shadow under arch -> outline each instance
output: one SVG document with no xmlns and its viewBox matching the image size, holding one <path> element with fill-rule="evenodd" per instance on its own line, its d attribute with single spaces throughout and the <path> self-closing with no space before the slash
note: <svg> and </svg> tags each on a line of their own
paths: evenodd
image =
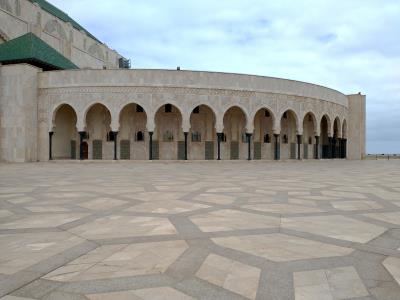
<svg viewBox="0 0 400 300">
<path fill-rule="evenodd" d="M 189 142 L 188 140 L 189 148 L 188 155 L 189 159 L 194 160 L 212 160 L 215 158 L 216 124 L 216 115 L 213 109 L 209 106 L 205 104 L 200 104 L 191 111 L 190 116 L 190 121 Z"/>
<path fill-rule="evenodd" d="M 276 126 L 276 120 L 272 110 L 266 107 L 260 107 L 256 112 L 253 119 L 254 130 L 253 137 L 253 158 L 257 160 L 258 159 L 265 159 L 272 160 L 274 157 L 274 129 Z"/>
<path fill-rule="evenodd" d="M 174 104 L 170 103 L 166 103 L 158 108 L 154 116 L 154 122 L 155 126 L 154 135 L 151 142 L 151 146 L 150 155 L 151 159 L 170 160 L 181 160 L 185 159 L 184 146 L 184 136 L 182 128 L 182 121 L 183 119 L 181 110 Z"/>
<path fill-rule="evenodd" d="M 124 160 L 128 160 L 132 159 L 137 160 L 143 160 L 147 159 L 148 147 L 146 142 L 148 137 L 147 126 L 147 114 L 144 108 L 140 105 L 134 102 L 132 102 L 124 105 L 119 112 L 119 131 L 118 135 L 119 149 L 118 158 Z"/>
<path fill-rule="evenodd" d="M 318 125 L 317 120 L 314 113 L 310 111 L 306 113 L 303 119 L 303 133 L 302 137 L 303 145 L 303 159 L 307 159 L 316 158 L 318 154 L 316 148 L 317 147 L 316 140 L 315 136 L 317 136 L 317 129 Z"/>
<path fill-rule="evenodd" d="M 77 114 L 75 109 L 68 103 L 64 103 L 59 105 L 54 109 L 52 119 L 52 127 L 49 135 L 50 139 L 49 159 L 76 159 L 78 151 L 78 144 L 79 136 L 76 125 L 77 125 Z"/>
<path fill-rule="evenodd" d="M 248 117 L 245 110 L 239 106 L 233 105 L 225 111 L 223 118 L 223 128 L 224 126 L 222 137 L 223 146 L 221 146 L 222 156 L 225 159 L 237 160 L 240 159 L 246 159 L 246 126 L 248 121 Z"/>
<path fill-rule="evenodd" d="M 297 134 L 299 130 L 299 122 L 297 114 L 291 109 L 288 109 L 281 115 L 280 120 L 280 129 L 281 127 L 280 136 L 281 145 L 280 150 L 280 157 L 283 159 L 294 159 L 298 158 L 299 150 L 297 145 L 298 143 L 297 138 Z"/>
</svg>

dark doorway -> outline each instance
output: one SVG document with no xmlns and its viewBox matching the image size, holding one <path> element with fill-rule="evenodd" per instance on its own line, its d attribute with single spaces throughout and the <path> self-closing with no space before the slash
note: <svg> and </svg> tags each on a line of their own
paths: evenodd
<svg viewBox="0 0 400 300">
<path fill-rule="evenodd" d="M 85 160 L 89 159 L 88 158 L 88 143 L 86 142 L 82 142 L 82 158 Z"/>
</svg>

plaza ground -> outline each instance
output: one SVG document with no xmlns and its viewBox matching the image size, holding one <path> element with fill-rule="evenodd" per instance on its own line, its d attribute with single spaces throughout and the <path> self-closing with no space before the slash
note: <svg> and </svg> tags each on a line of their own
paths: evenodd
<svg viewBox="0 0 400 300">
<path fill-rule="evenodd" d="M 293 299 L 299 300 L 356 299 L 400 300 L 400 160 L 386 161 L 330 161 L 286 162 L 214 162 L 63 162 L 16 164 L 0 164 L 0 299 L 92 299 Z"/>
</svg>

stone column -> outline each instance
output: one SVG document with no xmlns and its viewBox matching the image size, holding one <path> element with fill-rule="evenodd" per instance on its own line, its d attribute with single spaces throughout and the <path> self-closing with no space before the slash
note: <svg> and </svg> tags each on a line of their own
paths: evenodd
<svg viewBox="0 0 400 300">
<path fill-rule="evenodd" d="M 342 145 L 342 139 L 340 138 L 338 138 L 338 146 L 336 148 L 338 149 L 337 158 L 341 159 L 342 157 L 342 147 L 341 149 Z"/>
<path fill-rule="evenodd" d="M 280 134 L 274 134 L 275 140 L 275 144 L 274 159 L 276 160 L 280 160 L 280 142 L 279 140 Z"/>
<path fill-rule="evenodd" d="M 332 137 L 328 137 L 328 141 L 329 145 L 328 150 L 328 158 L 331 159 L 333 158 L 333 150 L 332 152 L 333 139 Z"/>
<path fill-rule="evenodd" d="M 188 160 L 188 132 L 184 132 L 184 160 Z"/>
<path fill-rule="evenodd" d="M 49 132 L 49 160 L 53 160 L 52 151 L 52 139 L 54 132 Z"/>
<path fill-rule="evenodd" d="M 86 132 L 84 131 L 79 131 L 80 141 L 80 160 L 81 160 L 85 159 L 83 157 L 83 141 L 86 135 Z"/>
<path fill-rule="evenodd" d="M 248 159 L 250 162 L 251 158 L 251 140 L 252 134 L 250 133 L 246 133 L 247 140 L 248 146 Z"/>
<path fill-rule="evenodd" d="M 319 136 L 315 136 L 315 159 L 319 159 L 319 138 L 320 138 Z"/>
<path fill-rule="evenodd" d="M 114 160 L 117 160 L 117 145 L 118 135 L 118 131 L 113 131 L 114 139 Z"/>
<path fill-rule="evenodd" d="M 221 142 L 223 134 L 224 133 L 217 133 L 217 160 L 221 160 L 221 149 L 220 145 L 221 147 Z"/>
<path fill-rule="evenodd" d="M 302 135 L 297 135 L 297 139 L 298 153 L 298 160 L 301 160 L 301 145 Z"/>
<path fill-rule="evenodd" d="M 149 131 L 149 160 L 153 160 L 153 132 L 151 131 Z"/>
</svg>

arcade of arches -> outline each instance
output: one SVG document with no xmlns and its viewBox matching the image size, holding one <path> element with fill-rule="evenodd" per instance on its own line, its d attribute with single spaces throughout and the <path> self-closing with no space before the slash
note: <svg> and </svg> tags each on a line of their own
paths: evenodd
<svg viewBox="0 0 400 300">
<path fill-rule="evenodd" d="M 338 117 L 332 120 L 325 114 L 319 121 L 313 113 L 309 111 L 301 121 L 293 110 L 287 110 L 277 118 L 268 108 L 259 109 L 250 121 L 245 113 L 239 106 L 232 106 L 223 113 L 223 130 L 219 133 L 216 128 L 216 114 L 208 105 L 201 105 L 194 108 L 190 114 L 190 129 L 184 132 L 182 128 L 183 116 L 179 108 L 171 104 L 165 104 L 158 108 L 154 117 L 154 131 L 147 131 L 148 115 L 142 106 L 132 103 L 123 107 L 119 114 L 119 131 L 112 130 L 111 114 L 107 107 L 100 103 L 95 103 L 85 113 L 85 131 L 77 131 L 77 114 L 73 107 L 65 103 L 56 109 L 53 116 L 53 128 L 49 135 L 49 159 L 62 159 L 147 160 L 222 160 L 253 159 L 257 160 L 302 159 L 317 159 L 346 158 L 347 136 L 347 124 L 345 119 L 342 123 Z M 252 133 L 246 132 L 246 125 L 253 121 L 254 129 Z M 273 129 L 279 124 L 280 133 Z"/>
</svg>

